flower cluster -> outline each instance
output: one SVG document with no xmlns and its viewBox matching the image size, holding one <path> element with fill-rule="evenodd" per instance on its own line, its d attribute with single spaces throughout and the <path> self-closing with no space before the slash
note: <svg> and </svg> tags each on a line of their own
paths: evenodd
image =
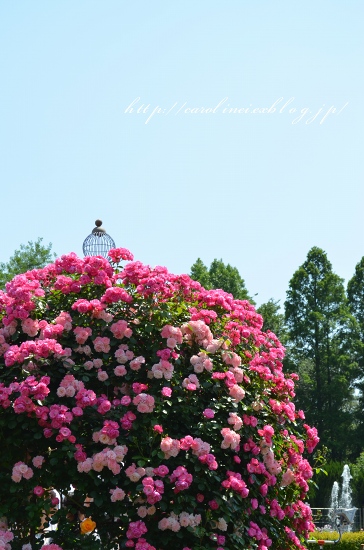
<svg viewBox="0 0 364 550">
<path fill-rule="evenodd" d="M 178 532 L 182 527 L 189 527 L 195 528 L 200 524 L 201 520 L 201 516 L 199 513 L 198 515 L 190 514 L 186 512 L 181 512 L 178 517 L 174 512 L 169 516 L 164 518 L 159 522 L 158 526 L 160 530 L 164 531 L 168 529 L 174 532 Z"/>
<path fill-rule="evenodd" d="M 249 302 L 237 300 L 221 290 L 206 290 L 186 275 L 171 275 L 165 267 L 152 268 L 134 260 L 130 251 L 120 248 L 108 252 L 114 267 L 102 257 L 79 258 L 73 253 L 58 258 L 54 264 L 15 277 L 0 294 L 0 430 L 5 443 L 1 455 L 0 516 L 6 516 L 6 523 L 0 523 L 0 546 L 8 550 L 64 550 L 71 548 L 114 550 L 119 547 L 141 550 L 245 549 L 260 550 L 277 547 L 287 550 L 300 550 L 312 524 L 310 508 L 304 503 L 313 472 L 304 453 L 311 453 L 318 442 L 317 430 L 303 423 L 304 415 L 293 404 L 295 375 L 283 373 L 284 348 L 273 334 L 261 332 L 263 321 Z M 58 528 L 44 531 L 44 523 Z"/>
<path fill-rule="evenodd" d="M 10 542 L 13 540 L 14 536 L 12 532 L 7 529 L 0 529 L 0 547 L 4 549 L 5 550 L 11 550 L 11 547 Z"/>
<path fill-rule="evenodd" d="M 19 483 L 21 480 L 23 478 L 27 480 L 31 479 L 33 477 L 34 473 L 31 467 L 29 467 L 23 462 L 18 462 L 13 466 L 11 478 L 14 482 Z"/>
</svg>

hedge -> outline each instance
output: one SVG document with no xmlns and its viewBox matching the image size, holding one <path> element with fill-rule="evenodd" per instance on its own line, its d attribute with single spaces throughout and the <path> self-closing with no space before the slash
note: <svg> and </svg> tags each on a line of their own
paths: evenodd
<svg viewBox="0 0 364 550">
<path fill-rule="evenodd" d="M 357 532 L 351 532 L 343 533 L 342 536 L 341 541 L 334 545 L 330 545 L 330 548 L 335 548 L 335 550 L 360 550 L 364 544 L 364 531 L 359 531 Z M 338 538 L 338 532 L 328 532 L 330 531 L 320 532 L 316 531 L 310 534 L 310 539 L 314 538 L 318 540 L 334 540 Z M 307 550 L 318 548 L 318 545 L 307 544 Z M 325 546 L 328 548 L 329 545 Z"/>
</svg>

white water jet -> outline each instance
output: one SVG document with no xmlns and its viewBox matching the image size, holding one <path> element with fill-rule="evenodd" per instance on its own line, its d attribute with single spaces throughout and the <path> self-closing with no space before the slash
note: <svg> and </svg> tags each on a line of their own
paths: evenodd
<svg viewBox="0 0 364 550">
<path fill-rule="evenodd" d="M 352 507 L 352 500 L 351 493 L 352 495 L 352 490 L 350 486 L 350 481 L 352 478 L 349 467 L 348 465 L 345 465 L 343 471 L 341 478 L 343 479 L 342 483 L 341 496 L 339 502 L 340 507 L 348 509 Z"/>
<path fill-rule="evenodd" d="M 339 505 L 339 486 L 338 482 L 335 481 L 332 488 L 331 494 L 330 507 L 330 511 L 333 511 L 337 509 Z"/>
</svg>

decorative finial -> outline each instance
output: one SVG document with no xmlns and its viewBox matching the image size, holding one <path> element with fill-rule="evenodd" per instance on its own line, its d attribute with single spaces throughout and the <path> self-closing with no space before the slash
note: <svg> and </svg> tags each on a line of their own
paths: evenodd
<svg viewBox="0 0 364 550">
<path fill-rule="evenodd" d="M 102 220 L 97 219 L 95 222 L 95 227 L 92 231 L 93 234 L 97 234 L 101 235 L 102 234 L 106 234 L 106 230 L 100 226 L 102 226 Z"/>
</svg>

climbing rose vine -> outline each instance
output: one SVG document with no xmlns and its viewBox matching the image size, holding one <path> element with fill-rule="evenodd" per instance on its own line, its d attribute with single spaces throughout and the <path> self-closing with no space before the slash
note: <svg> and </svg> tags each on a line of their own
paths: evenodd
<svg viewBox="0 0 364 550">
<path fill-rule="evenodd" d="M 79 258 L 74 254 L 65 255 L 47 267 L 16 276 L 0 294 L 0 430 L 2 447 L 0 457 L 0 548 L 16 550 L 100 550 L 129 548 L 140 550 L 304 549 L 302 542 L 312 528 L 311 511 L 304 502 L 312 472 L 304 453 L 312 451 L 318 441 L 316 430 L 303 423 L 304 415 L 293 405 L 295 375 L 282 373 L 284 349 L 274 334 L 261 332 L 262 318 L 247 301 L 240 301 L 220 290 L 206 290 L 186 275 L 174 276 L 162 267 L 151 268 L 136 261 L 125 248 L 109 251 L 113 267 L 102 257 Z"/>
</svg>

